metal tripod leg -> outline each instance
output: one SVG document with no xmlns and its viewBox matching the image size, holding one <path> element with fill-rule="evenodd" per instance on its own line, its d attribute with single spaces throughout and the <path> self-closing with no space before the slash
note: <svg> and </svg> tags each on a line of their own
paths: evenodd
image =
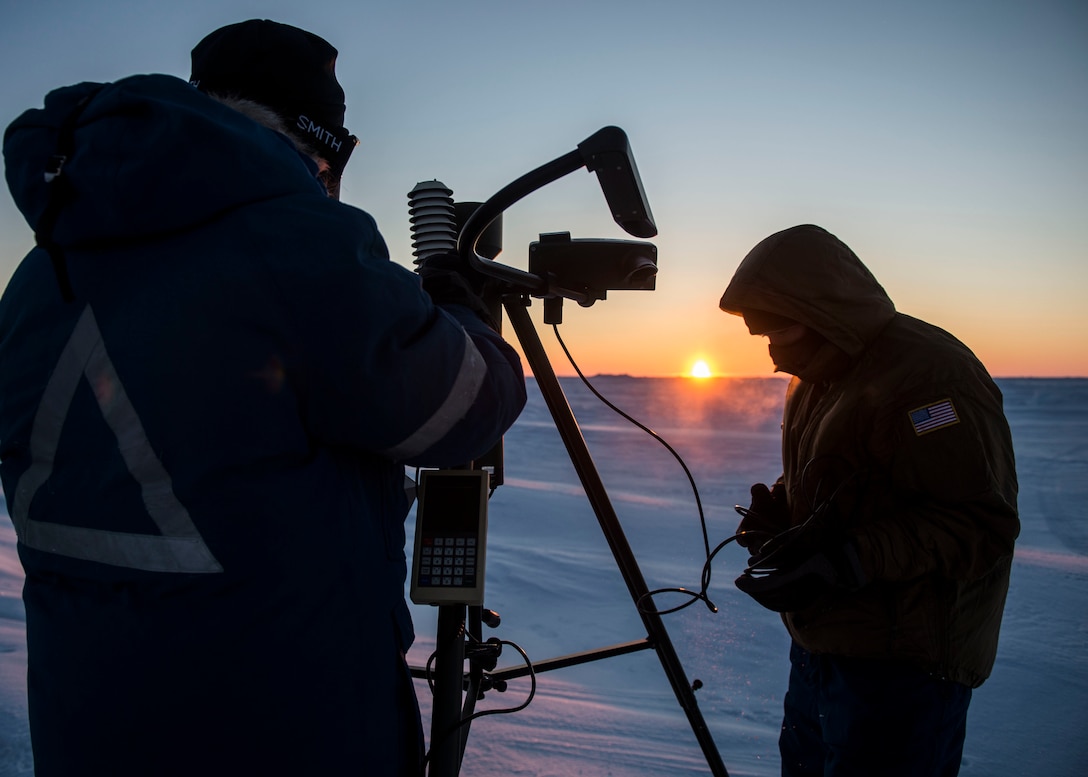
<svg viewBox="0 0 1088 777">
<path fill-rule="evenodd" d="M 513 327 L 539 387 L 624 579 L 667 677 L 699 743 L 714 777 L 729 777 L 699 708 L 692 689 L 662 621 L 657 613 L 637 605 L 648 592 L 648 588 L 604 487 L 576 420 L 563 392 L 523 301 L 519 299 L 508 299 L 504 304 L 509 321 Z"/>
<path fill-rule="evenodd" d="M 462 740 L 460 727 L 463 673 L 464 669 L 464 627 L 466 606 L 457 604 L 447 604 L 439 606 L 436 645 L 437 658 L 434 675 L 434 701 L 431 724 L 431 755 L 428 773 L 433 777 L 454 776 L 459 773 L 462 754 Z"/>
</svg>

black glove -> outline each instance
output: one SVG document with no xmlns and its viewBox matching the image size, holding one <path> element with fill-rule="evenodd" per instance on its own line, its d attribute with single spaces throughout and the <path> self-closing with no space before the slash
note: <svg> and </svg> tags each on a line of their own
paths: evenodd
<svg viewBox="0 0 1088 777">
<path fill-rule="evenodd" d="M 420 276 L 423 288 L 428 294 L 436 305 L 453 304 L 463 305 L 471 310 L 493 329 L 498 329 L 484 298 L 492 285 L 491 279 L 470 268 L 460 255 L 454 252 L 429 255 L 417 261 L 416 273 Z"/>
<path fill-rule="evenodd" d="M 791 612 L 805 609 L 832 591 L 857 591 L 867 582 L 862 571 L 855 544 L 849 537 L 839 532 L 827 532 L 821 521 L 809 519 L 806 523 L 782 533 L 762 545 L 757 556 L 750 560 L 748 569 L 734 581 L 736 586 L 766 608 L 778 612 Z"/>
<path fill-rule="evenodd" d="M 734 507 L 742 518 L 737 530 L 737 544 L 757 554 L 764 543 L 790 527 L 790 516 L 785 487 L 781 482 L 776 482 L 770 490 L 765 484 L 757 483 L 751 487 L 751 506 L 746 509 L 739 506 Z"/>
</svg>

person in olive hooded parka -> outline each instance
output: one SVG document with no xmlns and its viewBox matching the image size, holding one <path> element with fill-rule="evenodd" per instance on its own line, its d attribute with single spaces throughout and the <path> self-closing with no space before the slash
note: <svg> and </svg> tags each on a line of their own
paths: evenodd
<svg viewBox="0 0 1088 777">
<path fill-rule="evenodd" d="M 993 667 L 1019 523 L 1013 447 L 1000 392 L 982 364 L 962 342 L 939 328 L 898 312 L 883 288 L 848 246 L 820 227 L 804 224 L 764 238 L 742 261 L 720 300 L 721 309 L 744 318 L 751 334 L 767 336 L 776 370 L 793 375 L 786 394 L 783 428 L 783 475 L 771 486 L 755 484 L 737 539 L 753 556 L 736 586 L 781 615 L 792 639 L 791 672 L 780 744 L 783 775 L 955 775 L 959 769 L 971 690 L 984 682 Z"/>
</svg>

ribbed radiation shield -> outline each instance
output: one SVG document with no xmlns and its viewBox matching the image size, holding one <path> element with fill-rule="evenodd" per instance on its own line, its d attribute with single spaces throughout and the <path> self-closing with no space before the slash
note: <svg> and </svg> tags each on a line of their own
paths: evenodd
<svg viewBox="0 0 1088 777">
<path fill-rule="evenodd" d="M 432 254 L 455 252 L 457 245 L 457 231 L 455 210 L 451 190 L 438 180 L 419 182 L 408 195 L 413 252 L 416 265 L 422 259 Z"/>
</svg>

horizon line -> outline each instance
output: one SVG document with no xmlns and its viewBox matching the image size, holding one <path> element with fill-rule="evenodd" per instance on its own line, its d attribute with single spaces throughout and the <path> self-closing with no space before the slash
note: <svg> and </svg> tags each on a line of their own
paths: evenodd
<svg viewBox="0 0 1088 777">
<path fill-rule="evenodd" d="M 788 380 L 791 376 L 784 374 L 721 374 L 702 377 L 698 377 L 683 373 L 669 373 L 653 375 L 637 375 L 629 373 L 597 373 L 585 376 L 589 378 L 618 378 L 641 379 L 682 378 L 697 381 L 702 381 L 718 379 L 755 379 Z M 1088 380 L 1088 375 L 992 375 L 993 380 Z M 557 374 L 558 378 L 580 378 L 576 373 L 562 374 Z M 526 378 L 536 378 L 530 373 L 526 373 Z"/>
</svg>

